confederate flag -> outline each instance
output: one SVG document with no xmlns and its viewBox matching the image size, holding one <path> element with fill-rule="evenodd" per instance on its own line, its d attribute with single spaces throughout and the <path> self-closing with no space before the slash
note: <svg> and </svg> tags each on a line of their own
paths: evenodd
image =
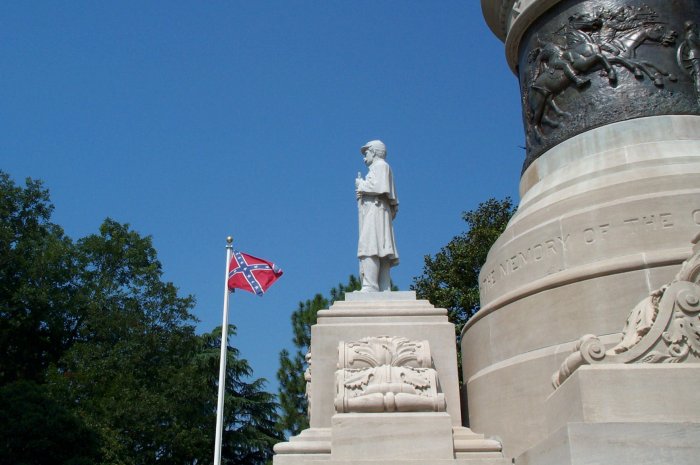
<svg viewBox="0 0 700 465">
<path fill-rule="evenodd" d="M 236 287 L 261 296 L 284 272 L 271 262 L 234 250 L 229 266 L 228 281 L 228 287 L 232 292 Z"/>
</svg>

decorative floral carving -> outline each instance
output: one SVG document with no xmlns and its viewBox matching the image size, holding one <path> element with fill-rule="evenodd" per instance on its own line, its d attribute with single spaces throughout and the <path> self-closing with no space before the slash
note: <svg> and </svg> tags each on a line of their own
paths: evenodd
<svg viewBox="0 0 700 465">
<path fill-rule="evenodd" d="M 611 363 L 672 363 L 689 362 L 700 363 L 700 247 L 696 247 L 694 255 L 684 262 L 675 278 L 668 284 L 654 291 L 631 311 L 623 330 L 623 336 L 621 342 L 607 351 L 599 338 L 593 335 L 585 335 L 578 341 L 573 353 L 566 358 L 559 370 L 552 376 L 552 382 L 555 389 L 579 367 L 588 364 Z"/>
<path fill-rule="evenodd" d="M 700 332 L 698 331 L 700 327 L 700 294 L 695 290 L 684 289 L 679 292 L 676 299 L 678 309 L 675 313 L 667 331 L 662 334 L 662 337 L 668 346 L 670 354 L 680 359 L 685 359 L 689 352 L 696 357 L 700 357 Z"/>
<path fill-rule="evenodd" d="M 382 365 L 398 366 L 429 367 L 431 362 L 427 341 L 411 341 L 405 338 L 399 337 L 379 336 L 381 337 L 369 337 L 345 344 L 339 363 L 339 367 L 357 368 L 362 367 L 374 367 Z"/>
<path fill-rule="evenodd" d="M 658 304 L 666 289 L 666 286 L 653 292 L 646 298 L 639 303 L 635 307 L 630 313 L 623 329 L 623 337 L 621 342 L 612 349 L 614 353 L 619 354 L 625 352 L 635 345 L 648 333 L 657 317 L 658 311 Z"/>
<path fill-rule="evenodd" d="M 336 398 L 335 405 L 337 413 L 352 412 L 433 411 L 445 411 L 444 394 L 440 393 L 436 369 L 432 365 L 428 341 L 413 341 L 400 337 L 380 336 L 364 338 L 350 343 L 339 342 L 339 361 L 336 373 Z"/>
</svg>

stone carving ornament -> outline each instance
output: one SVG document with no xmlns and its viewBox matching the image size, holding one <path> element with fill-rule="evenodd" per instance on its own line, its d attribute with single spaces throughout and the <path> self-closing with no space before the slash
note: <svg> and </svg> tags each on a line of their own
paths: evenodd
<svg viewBox="0 0 700 465">
<path fill-rule="evenodd" d="M 671 4 L 654 0 L 647 3 L 603 0 L 580 2 L 570 0 L 562 2 L 534 24 L 522 42 L 519 67 L 528 150 L 525 168 L 545 150 L 567 138 L 592 127 L 635 117 L 659 114 L 677 114 L 700 113 L 694 93 L 697 83 L 695 68 L 700 58 L 696 31 L 685 22 L 685 36 L 679 45 L 678 31 L 683 25 L 682 14 L 695 14 L 699 10 L 697 2 L 676 0 Z"/>
<path fill-rule="evenodd" d="M 553 387 L 557 388 L 565 380 L 580 366 L 588 364 L 613 363 L 661 363 L 700 362 L 700 246 L 696 246 L 692 257 L 684 262 L 679 272 L 671 282 L 654 291 L 631 311 L 623 330 L 623 336 L 621 342 L 607 351 L 601 340 L 593 335 L 585 335 L 578 342 L 573 353 L 566 358 L 559 370 L 552 378 Z M 694 242 L 700 241 L 700 234 Z"/>
<path fill-rule="evenodd" d="M 337 413 L 358 412 L 394 412 L 445 411 L 446 406 L 444 394 L 440 392 L 437 373 L 433 367 L 428 341 L 413 341 L 400 337 L 381 336 L 364 338 L 350 343 L 340 342 L 338 348 L 339 359 L 336 374 L 336 393 L 335 408 Z"/>
</svg>

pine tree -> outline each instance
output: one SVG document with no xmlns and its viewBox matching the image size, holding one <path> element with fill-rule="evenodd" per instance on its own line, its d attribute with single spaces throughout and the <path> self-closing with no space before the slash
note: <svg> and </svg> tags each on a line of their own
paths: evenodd
<svg viewBox="0 0 700 465">
<path fill-rule="evenodd" d="M 318 310 L 327 309 L 334 301 L 344 300 L 345 293 L 361 289 L 361 283 L 356 276 L 351 275 L 346 285 L 340 284 L 329 291 L 329 296 L 325 297 L 321 294 L 317 294 L 311 299 L 303 302 L 299 302 L 297 310 L 291 316 L 293 331 L 293 341 L 296 351 L 292 356 L 287 350 L 280 351 L 280 366 L 277 375 L 280 384 L 279 393 L 279 400 L 281 413 L 278 425 L 280 430 L 289 435 L 296 435 L 308 426 L 306 388 L 305 371 L 308 366 L 305 357 L 309 350 L 311 341 L 311 326 L 316 323 Z"/>
</svg>

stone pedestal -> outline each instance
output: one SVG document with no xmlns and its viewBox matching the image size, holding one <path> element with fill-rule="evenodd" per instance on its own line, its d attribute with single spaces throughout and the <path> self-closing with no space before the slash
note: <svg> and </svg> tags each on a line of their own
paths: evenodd
<svg viewBox="0 0 700 465">
<path fill-rule="evenodd" d="M 700 382 L 700 364 L 640 365 L 611 365 L 579 367 L 545 402 L 548 432 L 547 438 L 517 458 L 516 463 L 520 465 L 566 465 L 603 464 L 630 465 L 671 463 L 678 464 L 696 463 L 700 454 L 700 405 L 697 401 L 697 387 Z"/>
<path fill-rule="evenodd" d="M 335 461 L 370 460 L 380 461 L 400 458 L 416 460 L 450 460 L 454 458 L 451 420 L 447 413 L 418 412 L 385 414 L 363 413 L 337 414 L 332 417 L 332 432 L 333 444 L 331 458 Z"/>
<path fill-rule="evenodd" d="M 346 301 L 336 302 L 330 309 L 319 311 L 317 324 L 312 327 L 309 394 L 310 428 L 286 442 L 275 445 L 274 465 L 298 465 L 320 461 L 335 465 L 410 464 L 417 465 L 442 464 L 506 464 L 498 441 L 485 438 L 462 426 L 453 325 L 447 321 L 447 310 L 435 308 L 425 300 L 416 300 L 414 292 L 346 293 Z M 372 402 L 348 402 L 348 395 L 351 400 L 371 398 Z M 403 378 L 418 377 L 407 384 Z"/>
<path fill-rule="evenodd" d="M 623 457 L 647 438 L 652 446 L 642 447 L 659 463 L 696 463 L 684 452 L 697 429 L 669 437 L 682 423 L 619 419 L 568 421 L 553 429 L 546 415 L 571 387 L 552 397 L 551 378 L 583 335 L 594 334 L 601 354 L 621 341 L 623 326 L 631 310 L 647 297 L 653 305 L 662 285 L 670 283 L 683 261 L 691 255 L 690 243 L 700 231 L 700 77 L 697 39 L 700 2 L 687 0 L 481 0 L 486 21 L 497 36 L 504 41 L 507 61 L 518 77 L 527 147 L 520 187 L 521 200 L 518 211 L 491 250 L 480 274 L 481 309 L 465 326 L 462 336 L 463 369 L 471 428 L 502 439 L 504 454 L 529 464 L 550 463 L 625 463 Z M 611 372 L 616 380 L 596 386 L 583 382 L 580 391 L 551 416 L 566 419 L 582 403 L 592 409 L 597 403 L 625 410 L 633 407 L 623 395 L 606 398 L 604 394 L 636 376 L 626 368 Z M 652 377 L 631 391 L 641 399 L 655 395 Z M 581 449 L 586 434 L 595 443 L 590 447 Z M 683 383 L 670 383 L 671 397 Z M 600 372 L 586 371 L 577 376 L 591 378 Z M 665 450 L 668 456 L 655 455 L 651 449 Z M 659 437 L 645 433 L 646 423 Z M 649 354 L 649 360 L 661 361 L 659 354 Z M 680 377 L 691 377 L 690 371 L 678 371 Z M 697 363 L 695 355 L 681 361 Z M 668 372 L 655 372 L 660 376 L 675 376 Z"/>
<path fill-rule="evenodd" d="M 482 310 L 466 324 L 462 341 L 464 377 L 466 381 L 471 428 L 502 438 L 506 456 L 515 457 L 545 438 L 548 433 L 544 413 L 544 402 L 551 392 L 550 378 L 581 336 L 590 333 L 600 336 L 605 345 L 616 345 L 629 311 L 648 294 L 671 280 L 691 251 L 690 242 L 700 230 L 700 116 L 661 116 L 620 122 L 586 132 L 556 146 L 536 160 L 523 175 L 521 186 L 522 199 L 518 212 L 490 252 L 480 277 Z"/>
</svg>

